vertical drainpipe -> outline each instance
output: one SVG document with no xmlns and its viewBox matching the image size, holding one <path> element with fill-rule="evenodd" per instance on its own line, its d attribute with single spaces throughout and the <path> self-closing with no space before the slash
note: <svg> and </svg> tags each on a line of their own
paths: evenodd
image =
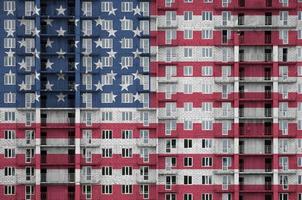
<svg viewBox="0 0 302 200">
<path fill-rule="evenodd" d="M 40 142 L 41 144 L 40 137 L 41 129 L 40 101 L 35 101 L 35 118 L 36 122 L 35 133 L 35 161 L 35 179 L 36 184 L 35 189 L 35 200 L 40 200 L 41 198 L 41 189 L 40 183 L 41 179 L 40 170 L 41 167 L 40 162 Z M 41 63 L 40 59 L 36 58 L 35 59 L 35 67 L 36 73 L 40 73 L 41 69 Z M 41 87 L 40 84 L 40 80 L 35 79 L 35 86 L 36 94 L 40 96 L 40 91 Z M 40 52 L 40 37 L 35 36 L 35 46 L 37 51 Z M 40 29 L 40 17 L 39 15 L 35 15 L 35 26 L 39 31 Z M 37 8 L 40 8 L 40 0 L 35 0 L 35 4 Z"/>
<path fill-rule="evenodd" d="M 234 73 L 233 72 L 234 80 L 234 106 L 233 104 L 234 110 L 234 200 L 239 200 L 239 35 L 237 32 L 233 32 L 234 42 L 234 65 L 233 69 Z"/>
<path fill-rule="evenodd" d="M 80 107 L 81 99 L 80 90 L 80 86 L 75 87 L 75 140 L 75 191 L 75 200 L 80 200 L 81 191 L 80 184 L 80 140 L 81 136 L 80 125 Z M 80 42 L 81 26 L 80 16 L 81 8 L 80 10 L 81 4 L 81 0 L 75 0 L 75 41 L 79 41 L 78 46 L 79 47 L 75 49 L 75 60 L 76 64 L 75 75 L 75 84 L 79 84 L 80 85 L 80 68 L 81 70 L 80 54 L 81 40 Z"/>
<path fill-rule="evenodd" d="M 273 98 L 273 106 L 272 104 L 273 110 L 273 200 L 277 200 L 279 199 L 278 192 L 278 169 L 279 165 L 278 156 L 278 137 L 279 133 L 278 120 L 278 109 L 279 105 L 278 100 L 278 74 L 278 46 L 274 45 L 273 48 Z"/>
</svg>

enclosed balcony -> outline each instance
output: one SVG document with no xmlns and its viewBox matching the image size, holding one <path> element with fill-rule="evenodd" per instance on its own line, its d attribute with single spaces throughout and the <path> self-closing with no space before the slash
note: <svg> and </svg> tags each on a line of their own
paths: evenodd
<svg viewBox="0 0 302 200">
<path fill-rule="evenodd" d="M 239 123 L 239 137 L 252 137 L 250 138 L 256 137 L 254 138 L 261 137 L 271 137 L 272 135 L 273 126 L 271 121 L 266 121 L 262 123 L 249 122 L 243 123 Z"/>
</svg>

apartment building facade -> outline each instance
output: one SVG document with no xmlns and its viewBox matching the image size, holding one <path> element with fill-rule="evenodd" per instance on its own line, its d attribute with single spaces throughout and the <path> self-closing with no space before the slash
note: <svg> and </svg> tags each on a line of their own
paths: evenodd
<svg viewBox="0 0 302 200">
<path fill-rule="evenodd" d="M 132 199 L 175 200 L 302 200 L 302 88 L 302 4 L 301 0 L 72 0 L 1 0 L 0 5 L 1 20 L 0 61 L 0 98 L 0 200 L 128 200 Z"/>
</svg>

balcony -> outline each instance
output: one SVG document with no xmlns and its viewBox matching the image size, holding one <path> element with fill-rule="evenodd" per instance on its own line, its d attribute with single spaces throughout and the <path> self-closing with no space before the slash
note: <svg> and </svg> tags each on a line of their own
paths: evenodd
<svg viewBox="0 0 302 200">
<path fill-rule="evenodd" d="M 62 173 L 58 174 L 50 173 L 41 173 L 41 184 L 62 184 L 74 183 L 75 181 L 75 173 Z"/>
<path fill-rule="evenodd" d="M 296 83 L 297 81 L 297 77 L 291 77 L 285 76 L 287 77 L 279 77 L 278 80 L 279 83 Z"/>
<path fill-rule="evenodd" d="M 270 122 L 264 122 L 264 124 L 262 123 L 255 123 L 251 124 L 245 123 L 239 123 L 239 136 L 242 137 L 250 138 L 267 137 L 271 137 L 272 135 L 272 123 Z"/>
<path fill-rule="evenodd" d="M 230 83 L 234 82 L 234 77 L 215 77 L 214 80 L 216 83 Z"/>
<path fill-rule="evenodd" d="M 53 147 L 55 148 L 60 147 L 64 147 L 69 148 L 70 146 L 74 146 L 75 144 L 75 138 L 59 139 L 61 140 L 55 139 L 48 139 L 44 137 L 41 137 L 41 146 L 45 147 L 49 147 L 49 148 Z"/>
<path fill-rule="evenodd" d="M 214 118 L 219 120 L 220 118 L 220 120 L 227 119 L 225 120 L 230 119 L 234 119 L 234 114 L 233 109 L 229 110 L 230 111 L 225 111 L 221 108 L 222 109 L 218 108 L 220 109 L 216 109 L 214 113 Z"/>
<path fill-rule="evenodd" d="M 137 174 L 136 178 L 136 182 L 142 184 L 147 184 L 156 183 L 156 177 L 155 175 L 151 176 L 153 175 L 143 175 Z"/>
<path fill-rule="evenodd" d="M 137 146 L 140 147 L 156 147 L 157 145 L 157 143 L 155 139 L 147 139 L 149 138 L 143 139 L 144 138 L 140 139 L 137 139 L 136 142 Z"/>
<path fill-rule="evenodd" d="M 158 81 L 159 84 L 177 84 L 178 82 L 178 78 L 176 77 L 160 77 Z"/>
<path fill-rule="evenodd" d="M 278 116 L 279 114 L 279 119 L 296 119 L 297 117 L 297 112 L 296 110 L 292 110 L 280 111 L 279 109 L 279 113 Z"/>
<path fill-rule="evenodd" d="M 52 154 L 54 155 L 49 154 L 47 155 L 41 155 L 41 165 L 55 165 L 53 166 L 60 165 L 74 165 L 75 161 L 75 155 L 71 155 L 63 154 L 59 156 L 60 159 L 58 159 L 58 156 L 57 154 Z"/>
<path fill-rule="evenodd" d="M 177 29 L 178 27 L 178 22 L 175 20 L 171 21 L 159 21 L 158 24 L 157 28 L 158 27 L 160 29 Z"/>
<path fill-rule="evenodd" d="M 240 83 L 268 83 L 273 82 L 272 77 L 269 76 L 265 77 L 250 77 L 240 76 L 239 79 Z"/>
<path fill-rule="evenodd" d="M 263 111 L 261 112 L 262 111 L 257 111 L 257 109 L 253 110 L 249 109 L 245 109 L 239 108 L 239 118 L 242 119 L 253 119 L 255 120 L 260 119 L 258 120 L 267 119 L 271 119 L 272 117 L 272 109 L 264 109 L 264 113 Z"/>
</svg>

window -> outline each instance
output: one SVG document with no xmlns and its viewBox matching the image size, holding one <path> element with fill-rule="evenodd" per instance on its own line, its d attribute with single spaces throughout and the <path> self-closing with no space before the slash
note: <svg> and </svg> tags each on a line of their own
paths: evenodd
<svg viewBox="0 0 302 200">
<path fill-rule="evenodd" d="M 184 66 L 184 76 L 192 76 L 193 74 L 193 66 Z"/>
<path fill-rule="evenodd" d="M 185 119 L 184 122 L 184 130 L 193 130 L 193 124 L 192 120 Z"/>
<path fill-rule="evenodd" d="M 297 165 L 298 167 L 302 167 L 302 157 L 297 157 Z"/>
<path fill-rule="evenodd" d="M 113 113 L 109 111 L 105 111 L 103 112 L 102 113 L 102 121 L 112 121 L 112 115 Z"/>
<path fill-rule="evenodd" d="M 85 37 L 86 36 L 91 36 L 92 34 L 92 20 L 83 20 L 82 23 L 82 31 Z"/>
<path fill-rule="evenodd" d="M 211 102 L 202 102 L 202 111 L 207 112 L 211 112 L 213 107 L 213 103 Z"/>
<path fill-rule="evenodd" d="M 193 194 L 191 194 L 185 193 L 184 195 L 184 199 L 182 200 L 193 200 Z"/>
<path fill-rule="evenodd" d="M 184 178 L 184 184 L 192 184 L 192 176 L 189 176 L 185 175 Z"/>
<path fill-rule="evenodd" d="M 108 12 L 112 10 L 113 8 L 113 2 L 101 2 L 101 12 Z"/>
<path fill-rule="evenodd" d="M 110 148 L 103 148 L 102 151 L 102 157 L 107 158 L 111 158 L 112 156 L 112 149 Z"/>
<path fill-rule="evenodd" d="M 193 30 L 185 29 L 184 32 L 184 39 L 193 39 Z"/>
<path fill-rule="evenodd" d="M 202 69 L 202 76 L 213 76 L 213 67 L 211 66 L 203 66 Z"/>
<path fill-rule="evenodd" d="M 128 166 L 125 166 L 123 167 L 122 168 L 122 175 L 132 175 L 132 170 L 133 172 L 132 167 Z"/>
<path fill-rule="evenodd" d="M 34 11 L 34 5 L 35 7 L 34 3 L 36 2 L 32 1 L 25 1 L 25 16 L 31 16 Z"/>
<path fill-rule="evenodd" d="M 193 143 L 192 139 L 184 139 L 184 148 L 192 148 L 192 141 Z"/>
<path fill-rule="evenodd" d="M 204 167 L 211 167 L 213 163 L 213 161 L 212 157 L 203 157 L 201 161 L 201 166 Z"/>
<path fill-rule="evenodd" d="M 4 170 L 4 176 L 15 176 L 15 168 L 13 167 L 5 167 Z"/>
<path fill-rule="evenodd" d="M 202 12 L 202 20 L 205 21 L 212 21 L 212 16 L 213 18 L 212 14 L 213 13 L 209 11 L 206 11 Z"/>
<path fill-rule="evenodd" d="M 184 111 L 192 111 L 193 109 L 193 103 L 189 102 L 185 102 L 184 105 Z"/>
<path fill-rule="evenodd" d="M 104 103 L 113 103 L 114 102 L 113 93 L 102 93 L 101 96 L 101 102 Z"/>
<path fill-rule="evenodd" d="M 122 139 L 132 139 L 132 130 L 122 130 L 121 135 L 122 135 Z"/>
<path fill-rule="evenodd" d="M 279 196 L 279 200 L 289 200 L 288 195 L 287 193 L 280 193 Z"/>
<path fill-rule="evenodd" d="M 7 158 L 14 158 L 15 156 L 15 149 L 13 148 L 5 148 L 4 151 L 4 157 Z"/>
<path fill-rule="evenodd" d="M 15 1 L 4 1 L 4 8 L 3 8 L 5 12 L 8 12 L 7 15 L 10 13 L 12 13 L 13 16 L 15 14 L 13 14 L 16 9 Z"/>
<path fill-rule="evenodd" d="M 132 185 L 122 185 L 122 194 L 132 194 Z"/>
<path fill-rule="evenodd" d="M 189 21 L 192 20 L 193 14 L 193 12 L 191 11 L 185 11 L 184 14 L 184 19 L 185 21 Z"/>
<path fill-rule="evenodd" d="M 16 83 L 16 77 L 14 72 L 13 74 L 10 70 L 9 73 L 5 73 L 4 76 L 4 85 L 15 85 Z"/>
<path fill-rule="evenodd" d="M 201 176 L 202 182 L 200 183 L 204 185 L 208 185 L 212 184 L 212 176 L 210 175 L 203 175 Z"/>
<path fill-rule="evenodd" d="M 132 119 L 132 114 L 134 113 L 130 112 L 122 112 L 122 121 L 131 121 Z"/>
<path fill-rule="evenodd" d="M 212 84 L 202 84 L 201 91 L 202 89 L 202 93 L 207 94 L 211 94 L 212 92 Z"/>
<path fill-rule="evenodd" d="M 184 48 L 184 57 L 187 58 L 192 58 L 193 54 L 193 49 L 191 48 Z"/>
<path fill-rule="evenodd" d="M 16 134 L 15 130 L 5 130 L 4 133 L 4 139 L 9 140 L 17 139 L 16 138 Z"/>
<path fill-rule="evenodd" d="M 212 48 L 210 47 L 203 47 L 202 50 L 202 58 L 212 58 Z"/>
<path fill-rule="evenodd" d="M 213 121 L 211 120 L 202 120 L 202 130 L 212 130 L 213 128 Z"/>
<path fill-rule="evenodd" d="M 9 48 L 7 49 L 11 48 L 15 48 L 16 46 L 16 42 L 15 38 L 4 38 L 4 48 Z"/>
<path fill-rule="evenodd" d="M 202 139 L 202 141 L 201 148 L 205 149 L 209 149 L 212 148 L 212 140 L 210 139 Z"/>
<path fill-rule="evenodd" d="M 112 130 L 102 130 L 102 139 L 112 139 Z"/>
<path fill-rule="evenodd" d="M 122 157 L 123 158 L 131 158 L 132 156 L 132 148 L 122 148 L 122 155 L 121 153 Z"/>
<path fill-rule="evenodd" d="M 82 11 L 84 16 L 92 16 L 92 2 L 82 2 Z"/>
<path fill-rule="evenodd" d="M 192 94 L 193 93 L 193 89 L 192 84 L 185 83 L 184 86 L 184 93 L 187 94 Z"/>
<path fill-rule="evenodd" d="M 91 199 L 92 188 L 91 185 L 83 185 L 82 188 L 82 193 L 85 194 L 86 199 Z"/>
<path fill-rule="evenodd" d="M 193 158 L 191 157 L 185 157 L 184 160 L 184 166 L 187 167 L 192 167 L 193 165 Z"/>
<path fill-rule="evenodd" d="M 121 2 L 121 12 L 133 12 L 133 2 Z"/>
<path fill-rule="evenodd" d="M 121 57 L 121 63 L 122 69 L 124 68 L 128 69 L 126 68 L 131 67 L 133 66 L 133 57 Z"/>
<path fill-rule="evenodd" d="M 112 185 L 102 185 L 102 193 L 105 194 L 112 194 Z"/>
<path fill-rule="evenodd" d="M 133 48 L 133 40 L 129 38 L 122 38 L 121 41 L 121 48 L 125 49 L 129 49 Z"/>
<path fill-rule="evenodd" d="M 133 21 L 125 18 L 125 16 L 121 21 L 120 19 L 121 23 L 121 30 L 131 30 L 132 32 L 133 28 Z"/>
<path fill-rule="evenodd" d="M 208 29 L 204 29 L 203 31 L 202 29 L 202 39 L 212 39 L 213 37 L 213 30 Z"/>
<path fill-rule="evenodd" d="M 4 188 L 4 194 L 7 195 L 15 195 L 15 186 L 13 185 L 5 185 Z"/>
<path fill-rule="evenodd" d="M 15 121 L 16 119 L 15 112 L 5 112 L 4 115 L 4 120 L 7 121 Z"/>
<path fill-rule="evenodd" d="M 109 30 L 113 29 L 113 21 L 111 20 L 102 20 L 102 21 L 101 25 L 102 23 L 101 28 L 103 30 Z"/>
<path fill-rule="evenodd" d="M 102 175 L 105 176 L 111 176 L 112 174 L 112 167 L 108 166 L 104 166 L 103 168 L 102 166 Z"/>
</svg>

